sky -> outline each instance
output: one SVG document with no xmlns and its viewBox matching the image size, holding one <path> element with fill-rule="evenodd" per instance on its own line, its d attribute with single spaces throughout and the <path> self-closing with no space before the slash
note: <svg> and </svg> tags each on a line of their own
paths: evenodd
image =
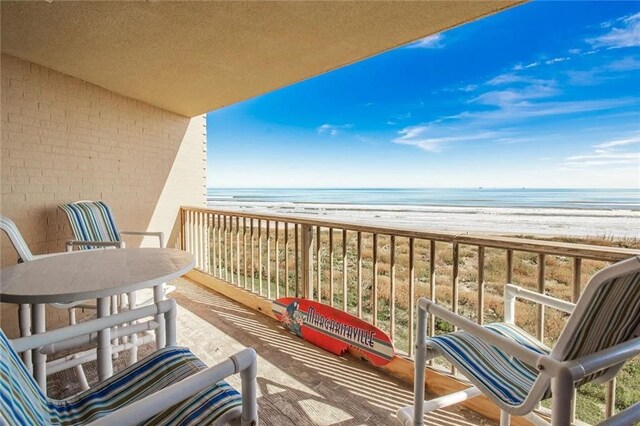
<svg viewBox="0 0 640 426">
<path fill-rule="evenodd" d="M 336 70 L 207 114 L 208 186 L 220 188 L 239 187 L 313 187 L 350 188 L 421 187 L 640 188 L 640 2 L 550 2 L 534 1 L 398 48 Z"/>
</svg>

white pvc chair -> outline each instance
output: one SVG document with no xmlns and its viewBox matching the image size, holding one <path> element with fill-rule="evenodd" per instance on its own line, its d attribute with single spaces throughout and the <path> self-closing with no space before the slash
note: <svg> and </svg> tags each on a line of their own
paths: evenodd
<svg viewBox="0 0 640 426">
<path fill-rule="evenodd" d="M 66 242 L 67 251 L 72 251 L 75 247 L 84 250 L 114 248 L 124 248 L 125 244 L 121 235 L 148 236 L 158 238 L 159 248 L 165 248 L 164 232 L 132 231 L 122 231 L 118 229 L 115 218 L 108 204 L 102 201 L 92 201 L 84 200 L 65 204 L 59 206 L 67 215 L 74 237 Z M 126 308 L 133 309 L 137 306 L 146 305 L 153 302 L 156 295 L 139 301 L 136 292 L 131 292 L 126 295 L 127 304 L 124 297 L 113 296 L 111 312 L 116 314 L 119 308 L 121 310 Z M 137 360 L 137 348 L 140 344 L 136 335 L 132 335 L 130 339 L 134 345 L 130 352 L 130 358 L 131 364 Z M 174 286 L 165 285 L 153 289 L 154 293 L 159 291 L 163 292 L 157 295 L 159 299 L 164 299 L 169 292 L 176 290 Z"/>
<path fill-rule="evenodd" d="M 257 359 L 255 351 L 250 348 L 244 349 L 222 362 L 209 368 L 186 348 L 176 347 L 176 304 L 174 300 L 166 300 L 153 305 L 55 330 L 9 341 L 0 329 L 0 424 L 77 425 L 131 425 L 136 424 L 175 425 L 224 424 L 228 422 L 237 422 L 247 426 L 256 426 L 258 421 L 256 389 Z M 166 323 L 166 341 L 169 345 L 86 391 L 64 400 L 54 400 L 46 397 L 15 353 L 30 350 L 41 350 L 52 345 L 71 346 L 91 341 L 99 330 L 109 330 L 117 324 L 125 324 L 133 319 L 142 319 L 164 314 Z M 223 380 L 233 374 L 239 374 L 242 382 L 242 395 Z M 153 318 L 135 325 L 118 328 L 122 333 L 128 328 L 157 327 L 157 322 Z"/>
<path fill-rule="evenodd" d="M 510 424 L 510 415 L 525 416 L 537 425 L 548 424 L 533 411 L 541 400 L 552 398 L 551 426 L 570 426 L 573 390 L 589 382 L 603 383 L 615 377 L 626 361 L 640 353 L 640 257 L 634 257 L 603 269 L 593 276 L 576 305 L 508 284 L 505 289 L 505 322 L 481 326 L 444 308 L 425 298 L 417 300 L 418 318 L 415 363 L 414 406 L 398 409 L 397 418 L 405 425 L 422 425 L 424 413 L 455 404 L 483 393 L 501 409 L 501 426 Z M 514 325 L 516 298 L 533 301 L 571 314 L 555 346 L 551 349 Z M 454 365 L 474 384 L 472 388 L 424 402 L 426 360 L 441 355 Z M 442 318 L 458 327 L 462 331 L 426 338 L 427 318 L 430 314 Z M 606 425 L 629 425 L 640 420 L 640 402 L 608 419 Z"/>
</svg>

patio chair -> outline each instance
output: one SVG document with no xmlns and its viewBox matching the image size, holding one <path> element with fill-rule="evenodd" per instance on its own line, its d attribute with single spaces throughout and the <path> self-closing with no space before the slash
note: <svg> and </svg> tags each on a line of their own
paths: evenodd
<svg viewBox="0 0 640 426">
<path fill-rule="evenodd" d="M 63 400 L 54 400 L 47 397 L 28 373 L 15 352 L 32 349 L 37 350 L 60 341 L 64 344 L 131 319 L 133 311 L 138 319 L 160 312 L 175 315 L 176 307 L 175 300 L 166 300 L 158 304 L 60 329 L 9 341 L 0 329 L 0 424 L 79 425 L 131 425 L 136 424 L 177 425 L 222 424 L 239 419 L 242 425 L 256 425 L 258 420 L 256 394 L 256 353 L 252 348 L 247 348 L 233 355 L 229 359 L 209 368 L 187 349 L 175 346 L 175 326 L 167 328 L 167 341 L 171 346 L 161 349 L 89 390 Z M 242 395 L 222 379 L 237 373 L 241 375 Z"/>
<path fill-rule="evenodd" d="M 425 298 L 418 299 L 418 317 L 415 364 L 415 406 L 402 408 L 396 414 L 403 425 L 422 425 L 424 413 L 458 403 L 481 394 L 485 395 L 501 409 L 501 425 L 509 425 L 511 415 L 525 416 L 537 425 L 546 423 L 534 411 L 541 400 L 552 397 L 551 426 L 570 426 L 572 401 L 575 389 L 589 382 L 603 383 L 612 379 L 627 360 L 640 353 L 640 257 L 634 257 L 603 269 L 592 277 L 576 305 L 508 284 L 505 289 L 505 322 L 481 326 L 446 309 Z M 571 314 L 553 350 L 514 325 L 516 297 L 551 307 Z M 465 390 L 424 402 L 425 365 L 427 360 L 442 355 L 463 373 L 474 386 Z M 427 316 L 432 314 L 457 326 L 461 331 L 439 336 L 426 338 Z M 630 408 L 608 419 L 605 424 L 633 424 L 640 419 L 640 402 Z"/>
<path fill-rule="evenodd" d="M 34 255 L 29 248 L 14 222 L 10 219 L 4 216 L 0 215 L 0 229 L 5 232 L 19 256 L 18 262 L 29 262 L 39 258 L 50 256 L 65 254 L 65 252 L 39 255 Z M 19 307 L 19 330 L 21 336 L 26 336 L 31 334 L 30 320 L 31 312 L 30 304 L 21 304 Z M 69 309 L 69 324 L 75 324 L 75 314 L 72 309 L 77 306 L 82 305 L 86 307 L 95 309 L 95 305 L 83 305 L 84 302 L 77 302 L 73 303 L 51 303 L 50 306 L 62 309 Z M 27 358 L 31 355 L 27 353 L 22 356 Z"/>
<path fill-rule="evenodd" d="M 122 239 L 122 235 L 152 236 L 158 239 L 159 247 L 164 249 L 164 232 L 132 231 L 122 231 L 118 229 L 114 216 L 108 204 L 102 201 L 90 201 L 84 200 L 76 202 L 65 204 L 59 206 L 67 215 L 74 237 L 66 242 L 67 251 L 72 251 L 74 247 L 84 250 L 112 248 L 125 248 L 125 243 Z M 136 291 L 125 296 L 113 297 L 111 311 L 115 313 L 129 305 L 129 309 L 133 309 L 139 305 L 145 305 L 153 301 L 153 297 L 149 295 L 143 301 L 137 300 Z M 130 352 L 130 358 L 134 363 L 137 358 L 137 349 L 139 345 L 136 336 L 132 336 L 134 347 Z M 175 286 L 162 285 L 161 299 L 174 290 Z"/>
</svg>

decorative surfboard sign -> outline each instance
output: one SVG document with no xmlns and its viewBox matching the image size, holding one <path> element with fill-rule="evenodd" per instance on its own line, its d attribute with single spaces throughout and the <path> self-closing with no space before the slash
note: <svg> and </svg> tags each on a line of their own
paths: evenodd
<svg viewBox="0 0 640 426">
<path fill-rule="evenodd" d="M 386 365 L 394 358 L 394 347 L 388 335 L 378 328 L 348 313 L 317 302 L 305 299 L 288 297 L 275 300 L 272 305 L 273 312 L 278 320 L 293 333 L 315 345 L 337 355 L 343 355 L 349 347 L 355 349 L 374 365 L 379 366 Z"/>
</svg>

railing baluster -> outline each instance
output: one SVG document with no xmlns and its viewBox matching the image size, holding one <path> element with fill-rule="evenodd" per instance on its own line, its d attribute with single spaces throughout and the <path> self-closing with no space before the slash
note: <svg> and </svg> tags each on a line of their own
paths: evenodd
<svg viewBox="0 0 640 426">
<path fill-rule="evenodd" d="M 484 292 L 485 280 L 484 276 L 485 254 L 485 246 L 478 246 L 478 273 L 477 277 L 478 293 L 478 303 L 477 320 L 478 324 L 484 324 L 484 304 L 485 296 Z"/>
<path fill-rule="evenodd" d="M 343 247 L 343 311 L 347 312 L 348 300 L 347 276 L 348 270 L 347 247 L 347 230 L 343 229 L 342 237 Z"/>
<path fill-rule="evenodd" d="M 333 232 L 333 228 L 329 228 L 329 299 L 330 297 L 329 305 L 333 307 L 334 305 L 334 245 Z"/>
<path fill-rule="evenodd" d="M 452 245 L 452 312 L 458 313 L 459 303 L 459 244 L 454 242 Z M 458 330 L 457 329 L 454 325 L 454 330 Z"/>
<path fill-rule="evenodd" d="M 573 258 L 573 281 L 572 302 L 576 304 L 581 294 L 581 267 L 582 265 L 581 258 Z"/>
<path fill-rule="evenodd" d="M 250 250 L 251 276 L 251 292 L 255 293 L 255 241 L 254 234 L 255 236 L 254 227 L 254 220 L 252 217 L 250 220 L 250 236 L 251 246 Z"/>
<path fill-rule="evenodd" d="M 247 251 L 246 247 L 247 243 L 247 235 L 246 228 L 247 222 L 246 217 L 243 217 L 243 228 L 242 232 L 243 248 L 243 261 L 244 283 L 244 288 L 247 289 L 248 287 L 247 264 Z"/>
<path fill-rule="evenodd" d="M 186 249 L 185 232 L 186 226 L 185 215 L 185 211 L 181 206 L 180 211 L 180 230 L 179 234 L 180 238 L 180 249 L 184 250 Z"/>
<path fill-rule="evenodd" d="M 229 216 L 229 230 L 228 234 L 229 240 L 229 260 L 230 280 L 231 284 L 235 283 L 234 270 L 234 263 L 235 265 L 234 256 L 234 235 L 233 216 Z"/>
<path fill-rule="evenodd" d="M 218 267 L 219 269 L 218 274 L 218 278 L 222 279 L 223 278 L 223 274 L 222 269 L 223 271 L 222 258 L 222 239 L 221 220 L 221 216 L 219 213 L 217 216 L 217 224 L 218 222 L 217 231 L 217 235 L 218 257 Z"/>
<path fill-rule="evenodd" d="M 271 252 L 270 229 L 270 222 L 268 219 L 266 222 L 266 246 L 267 244 L 266 253 L 266 264 L 267 286 L 267 298 L 271 300 Z"/>
<path fill-rule="evenodd" d="M 279 261 L 279 223 L 277 220 L 275 223 L 275 282 L 275 297 L 276 299 L 280 298 L 280 283 L 279 272 L 280 268 Z"/>
<path fill-rule="evenodd" d="M 362 318 L 362 314 L 363 310 L 362 306 L 363 302 L 362 279 L 362 234 L 359 230 L 357 233 L 357 299 L 357 314 L 359 318 Z"/>
<path fill-rule="evenodd" d="M 374 233 L 372 238 L 373 252 L 372 254 L 373 258 L 372 275 L 373 273 L 372 296 L 372 324 L 377 327 L 378 313 L 378 234 Z"/>
<path fill-rule="evenodd" d="M 545 292 L 545 255 L 542 253 L 538 253 L 537 258 L 538 266 L 537 287 L 537 291 L 542 294 L 546 293 Z M 538 304 L 537 310 L 536 323 L 536 335 L 539 341 L 544 342 L 544 324 L 545 308 L 543 304 Z"/>
<path fill-rule="evenodd" d="M 236 283 L 238 286 L 242 286 L 241 280 L 241 276 L 240 245 L 240 218 L 238 215 L 236 218 L 236 276 Z"/>
<path fill-rule="evenodd" d="M 224 253 L 224 277 L 226 281 L 229 281 L 228 261 L 229 257 L 228 242 L 228 233 L 227 216 L 223 214 L 223 233 L 224 239 L 223 237 Z"/>
<path fill-rule="evenodd" d="M 294 233 L 295 238 L 295 296 L 300 298 L 300 281 L 299 277 L 300 265 L 300 258 L 299 235 L 299 224 L 295 223 L 295 235 Z"/>
<path fill-rule="evenodd" d="M 408 349 L 409 357 L 413 356 L 414 326 L 414 311 L 415 289 L 415 253 L 414 238 L 410 236 L 409 241 L 409 306 L 408 304 L 409 314 L 408 316 L 409 320 Z"/>
<path fill-rule="evenodd" d="M 313 234 L 311 225 L 304 224 L 301 226 L 302 240 L 301 248 L 302 264 L 302 293 L 304 298 L 311 300 L 314 298 L 313 293 L 313 251 L 312 253 Z"/>
<path fill-rule="evenodd" d="M 322 302 L 321 281 L 322 268 L 321 255 L 321 227 L 317 225 L 316 230 L 316 253 L 317 273 L 316 277 L 317 285 L 317 290 L 318 294 L 317 298 L 320 303 Z"/>
<path fill-rule="evenodd" d="M 258 218 L 258 233 L 257 238 L 258 236 L 258 273 L 259 291 L 259 295 L 263 295 L 263 255 L 262 232 L 262 220 Z"/>
<path fill-rule="evenodd" d="M 390 331 L 389 336 L 391 340 L 395 345 L 395 289 L 396 285 L 395 280 L 396 265 L 395 240 L 395 235 L 390 235 L 390 244 L 389 248 L 390 254 Z"/>
<path fill-rule="evenodd" d="M 430 255 L 429 266 L 429 291 L 430 299 L 434 302 L 436 302 L 436 243 L 434 240 L 430 240 L 430 250 L 429 257 Z M 435 336 L 435 320 L 433 315 L 429 315 L 429 336 Z"/>
<path fill-rule="evenodd" d="M 205 224 L 203 234 L 204 234 L 205 250 L 205 269 L 206 273 L 211 274 L 211 256 L 210 249 L 211 251 L 210 238 L 210 232 L 209 213 L 203 213 L 204 220 Z"/>
<path fill-rule="evenodd" d="M 289 297 L 290 292 L 289 287 L 289 274 L 290 270 L 289 265 L 289 237 L 288 222 L 285 222 L 284 226 L 284 235 L 285 239 L 284 244 L 285 266 L 284 265 L 285 277 L 285 297 Z"/>
<path fill-rule="evenodd" d="M 506 252 L 506 283 L 512 284 L 516 284 L 513 281 L 513 250 L 511 249 L 507 249 Z"/>
<path fill-rule="evenodd" d="M 452 311 L 457 314 L 459 309 L 459 244 L 455 241 L 452 246 L 452 307 Z M 451 374 L 455 375 L 457 370 L 455 366 L 451 365 Z M 453 325 L 453 330 L 456 331 L 457 327 Z"/>
<path fill-rule="evenodd" d="M 605 384 L 606 389 L 605 400 L 605 418 L 612 417 L 615 413 L 616 388 L 617 384 L 617 380 L 615 377 Z"/>
<path fill-rule="evenodd" d="M 216 229 L 215 215 L 209 213 L 209 243 L 211 247 L 211 275 L 215 276 L 218 265 L 216 261 L 218 260 L 217 256 L 215 235 Z"/>
</svg>

